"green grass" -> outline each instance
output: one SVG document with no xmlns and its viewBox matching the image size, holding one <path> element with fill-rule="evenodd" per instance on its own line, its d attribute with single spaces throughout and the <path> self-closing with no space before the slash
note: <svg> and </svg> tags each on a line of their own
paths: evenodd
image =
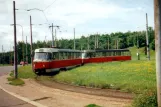
<svg viewBox="0 0 161 107">
<path fill-rule="evenodd" d="M 138 60 L 137 54 L 136 54 L 138 49 L 136 48 L 138 47 L 130 47 L 129 49 L 131 52 L 132 60 Z M 141 48 L 139 48 L 140 58 L 140 60 L 147 60 L 145 53 L 144 49 L 145 51 L 145 47 Z M 150 50 L 150 57 L 153 61 L 155 58 L 155 51 L 154 50 Z"/>
<path fill-rule="evenodd" d="M 34 78 L 36 77 L 35 73 L 33 72 L 31 66 L 22 66 L 18 68 L 18 77 L 23 79 Z M 10 75 L 13 77 L 13 71 Z"/>
<path fill-rule="evenodd" d="M 92 64 L 88 64 L 81 67 L 76 68 L 66 72 L 62 72 L 55 76 L 51 79 L 61 82 L 63 82 L 75 85 L 92 87 L 103 88 L 107 88 L 119 90 L 127 92 L 141 93 L 143 90 L 155 88 L 156 86 L 156 82 L 155 65 L 155 61 L 153 60 L 151 61 L 135 61 L 115 62 L 106 63 Z"/>
<path fill-rule="evenodd" d="M 26 83 L 21 79 L 35 78 L 36 76 L 33 72 L 31 68 L 31 66 L 22 66 L 18 68 L 18 79 L 14 79 L 14 75 L 13 70 L 10 74 L 10 76 L 12 76 L 7 78 L 9 82 L 9 84 L 17 86 L 18 85 L 22 85 Z"/>
<path fill-rule="evenodd" d="M 90 104 L 84 107 L 102 107 L 95 104 Z"/>
<path fill-rule="evenodd" d="M 21 79 L 20 78 L 16 79 L 12 77 L 8 77 L 7 80 L 8 78 L 9 84 L 16 86 L 21 86 L 26 83 Z"/>
</svg>

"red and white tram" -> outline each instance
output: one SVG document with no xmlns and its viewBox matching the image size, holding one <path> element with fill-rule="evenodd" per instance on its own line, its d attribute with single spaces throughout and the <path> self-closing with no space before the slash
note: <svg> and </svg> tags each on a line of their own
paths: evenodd
<svg viewBox="0 0 161 107">
<path fill-rule="evenodd" d="M 131 54 L 129 50 L 127 49 L 123 49 L 115 50 L 117 49 L 109 50 L 86 50 L 82 51 L 76 50 L 66 49 L 48 48 L 39 48 L 41 49 L 36 49 L 35 52 L 33 63 L 35 73 L 38 74 L 40 74 L 44 72 L 58 71 L 64 69 L 66 69 L 65 70 L 70 68 L 88 63 L 98 63 L 105 62 L 118 61 L 122 61 L 131 60 Z"/>
<path fill-rule="evenodd" d="M 90 63 L 96 63 L 105 62 L 118 61 L 122 61 L 131 60 L 131 54 L 129 50 L 127 49 L 114 49 L 110 50 L 105 49 L 101 50 L 84 50 L 82 53 L 82 62 L 83 64 Z"/>
<path fill-rule="evenodd" d="M 44 72 L 58 71 L 64 69 L 68 69 L 73 67 L 78 66 L 82 64 L 81 59 L 81 51 L 77 50 L 65 49 L 49 48 L 39 48 L 41 49 L 36 49 L 35 52 L 33 63 L 34 70 L 36 74 L 40 74 Z"/>
</svg>

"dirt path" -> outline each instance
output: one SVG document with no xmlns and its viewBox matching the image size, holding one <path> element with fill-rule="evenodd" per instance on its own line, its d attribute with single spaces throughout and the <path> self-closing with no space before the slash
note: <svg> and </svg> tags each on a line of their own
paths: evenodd
<svg viewBox="0 0 161 107">
<path fill-rule="evenodd" d="M 81 93 L 73 92 L 62 90 L 52 87 L 49 86 L 47 87 L 32 80 L 29 80 L 26 82 L 35 88 L 38 88 L 34 91 L 42 89 L 40 90 L 46 93 L 46 92 L 51 95 L 45 97 L 49 100 L 50 98 L 50 102 L 47 102 L 55 105 L 55 104 L 59 107 L 84 107 L 85 105 L 92 104 L 96 104 L 105 107 L 123 107 L 131 104 L 132 101 L 131 98 L 121 98 L 108 97 L 92 95 L 85 94 Z M 66 88 L 67 90 L 71 90 L 71 87 L 65 86 L 63 85 L 62 87 Z M 45 100 L 46 99 L 38 101 L 41 103 L 45 101 Z M 57 88 L 58 84 L 55 84 Z M 76 89 L 76 87 L 73 87 L 73 89 Z"/>
</svg>

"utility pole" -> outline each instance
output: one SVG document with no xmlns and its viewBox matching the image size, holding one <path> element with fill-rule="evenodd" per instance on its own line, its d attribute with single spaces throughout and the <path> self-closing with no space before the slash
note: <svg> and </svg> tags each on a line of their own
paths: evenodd
<svg viewBox="0 0 161 107">
<path fill-rule="evenodd" d="M 115 49 L 117 49 L 117 40 L 115 40 Z"/>
<path fill-rule="evenodd" d="M 90 47 L 89 46 L 89 40 L 90 36 L 86 37 L 88 38 L 88 43 L 87 41 L 88 47 L 88 51 Z"/>
<path fill-rule="evenodd" d="M 99 38 L 98 31 L 97 33 L 97 46 L 96 46 L 98 49 L 99 45 L 99 40 L 98 42 Z"/>
<path fill-rule="evenodd" d="M 95 44 L 94 42 L 95 47 L 94 45 L 95 49 L 97 48 L 96 45 L 97 47 L 96 42 L 96 33 L 95 36 Z"/>
<path fill-rule="evenodd" d="M 23 53 L 22 51 L 23 55 L 23 63 L 25 61 L 24 58 L 24 44 L 23 31 L 23 27 L 21 25 L 22 29 L 22 46 L 23 50 L 22 48 Z"/>
<path fill-rule="evenodd" d="M 54 40 L 53 29 L 54 25 L 53 27 L 53 22 L 52 25 L 48 27 L 50 28 L 51 26 L 52 29 L 52 47 L 54 47 Z"/>
<path fill-rule="evenodd" d="M 26 61 L 28 65 L 28 57 L 27 46 L 27 35 L 26 38 Z"/>
<path fill-rule="evenodd" d="M 139 47 L 139 39 L 137 35 L 137 54 L 138 60 L 140 60 Z"/>
<path fill-rule="evenodd" d="M 109 49 L 109 36 L 108 38 L 108 51 Z"/>
<path fill-rule="evenodd" d="M 32 20 L 30 15 L 30 29 L 31 41 L 31 60 L 32 70 L 33 68 L 33 55 L 32 48 L 33 50 L 32 41 Z"/>
<path fill-rule="evenodd" d="M 119 49 L 119 40 L 117 38 L 117 49 Z"/>
<path fill-rule="evenodd" d="M 73 29 L 74 31 L 74 51 L 75 49 L 75 28 Z"/>
<path fill-rule="evenodd" d="M 148 16 L 146 12 L 146 39 L 147 51 L 147 57 L 149 61 L 150 59 L 150 54 L 149 43 L 148 30 Z"/>
<path fill-rule="evenodd" d="M 14 76 L 17 80 L 18 77 L 17 66 L 17 45 L 16 41 L 17 43 L 16 36 L 16 14 L 15 1 L 13 1 L 13 11 L 14 25 Z"/>
<path fill-rule="evenodd" d="M 2 46 L 2 64 L 4 64 L 4 57 L 3 48 L 3 44 Z"/>
<path fill-rule="evenodd" d="M 57 31 L 56 33 L 56 28 L 55 31 L 55 41 L 54 39 L 55 43 L 55 47 L 57 47 L 57 46 L 56 39 L 57 41 L 56 35 Z"/>
<path fill-rule="evenodd" d="M 155 32 L 155 44 L 156 60 L 156 72 L 157 88 L 157 95 L 158 107 L 161 107 L 161 1 L 159 0 L 154 0 L 154 16 Z"/>
</svg>

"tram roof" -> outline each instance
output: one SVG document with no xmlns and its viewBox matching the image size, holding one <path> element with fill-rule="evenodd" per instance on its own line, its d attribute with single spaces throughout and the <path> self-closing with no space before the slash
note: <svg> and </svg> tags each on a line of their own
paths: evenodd
<svg viewBox="0 0 161 107">
<path fill-rule="evenodd" d="M 109 49 L 105 49 L 103 50 L 96 50 L 96 52 L 119 52 L 126 51 L 126 52 L 130 50 L 128 49 L 113 49 L 107 50 Z"/>
<path fill-rule="evenodd" d="M 83 50 L 83 52 L 119 52 L 126 51 L 126 52 L 130 50 L 128 49 L 101 49 L 97 50 L 98 49 L 94 50 Z"/>
<path fill-rule="evenodd" d="M 35 49 L 35 52 L 82 52 L 78 50 L 67 49 L 63 49 L 53 48 L 38 48 L 40 49 Z"/>
</svg>

